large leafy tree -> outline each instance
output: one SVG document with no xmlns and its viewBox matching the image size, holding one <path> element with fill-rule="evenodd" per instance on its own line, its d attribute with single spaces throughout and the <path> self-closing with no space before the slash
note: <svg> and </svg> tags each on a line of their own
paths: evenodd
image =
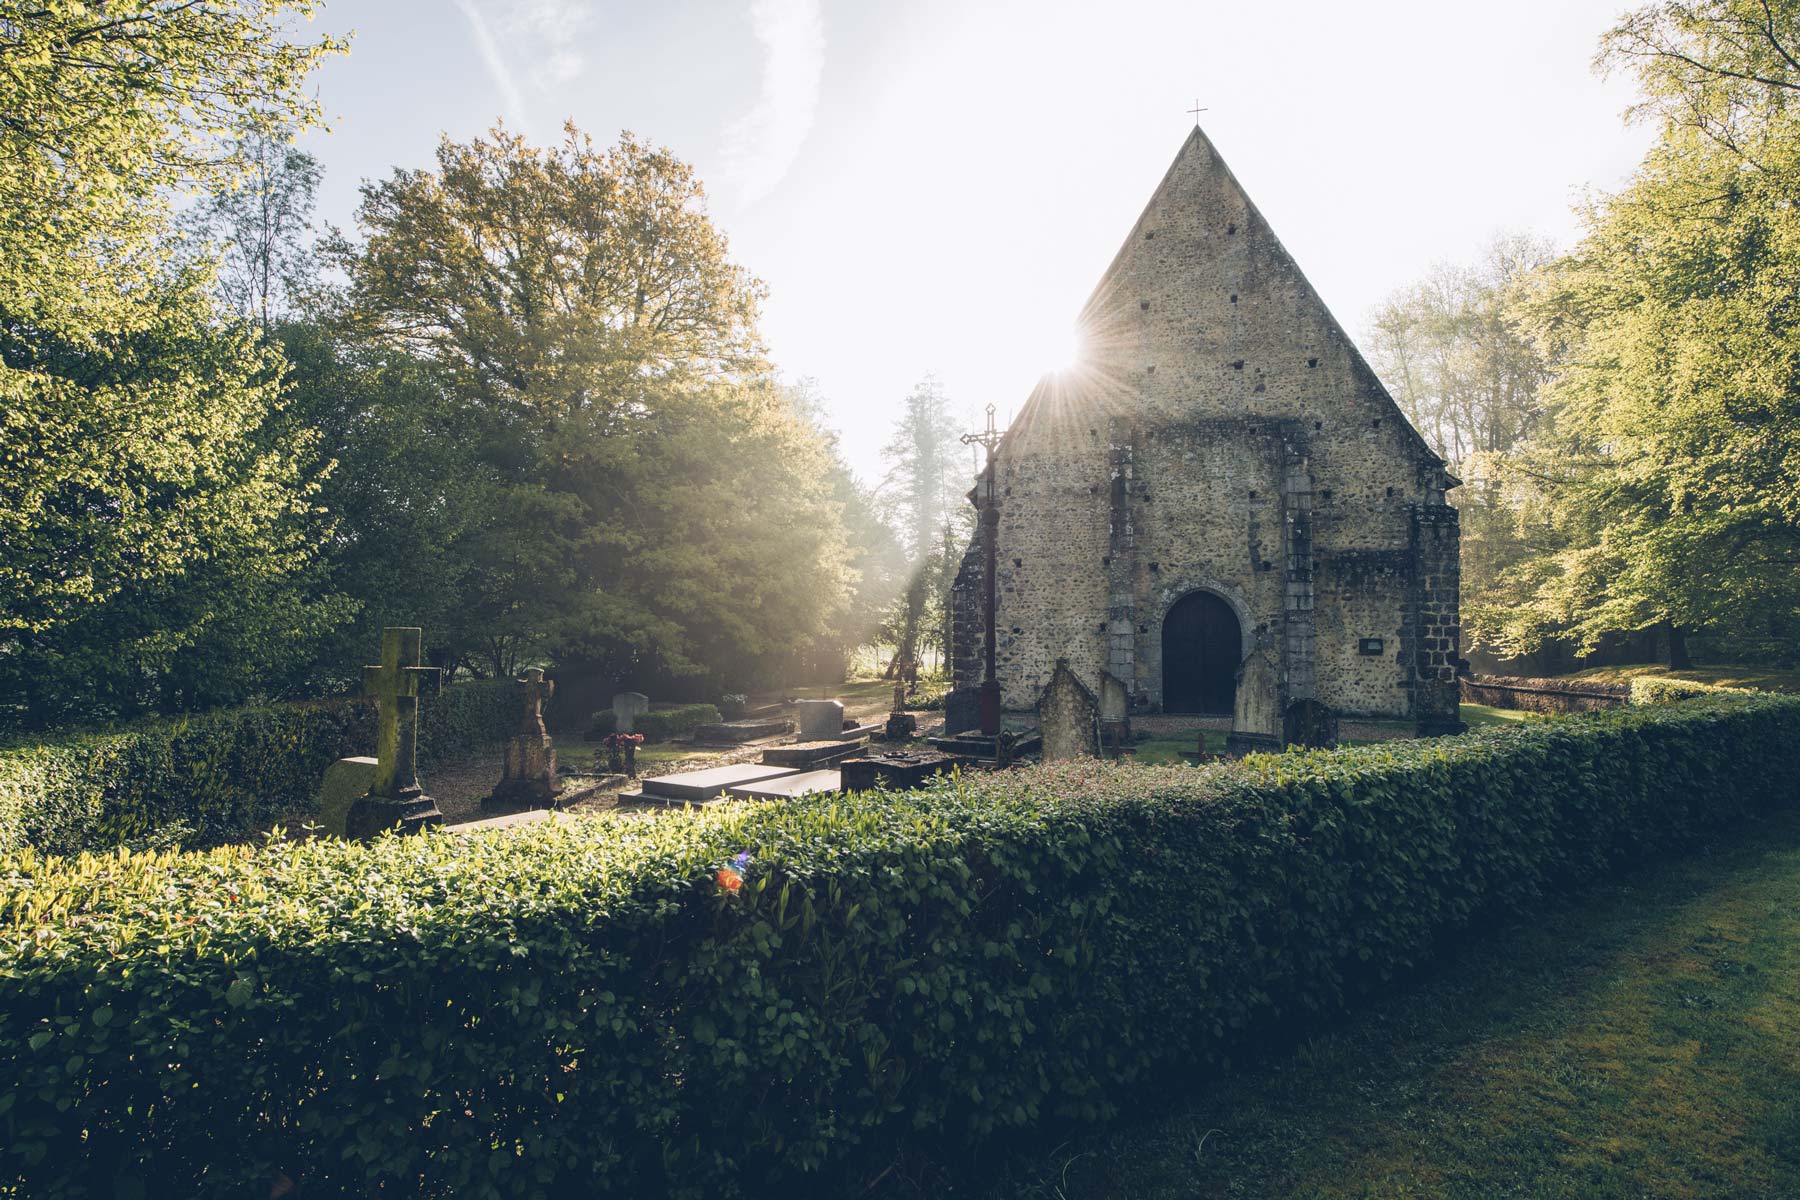
<svg viewBox="0 0 1800 1200">
<path fill-rule="evenodd" d="M 1513 593 L 1470 613 L 1478 637 L 1504 650 L 1529 650 L 1549 636 L 1570 635 L 1587 648 L 1609 633 L 1664 627 L 1678 666 L 1690 633 L 1724 634 L 1746 647 L 1792 642 L 1800 609 L 1800 220 L 1800 1 L 1709 0 L 1655 5 L 1631 14 L 1607 37 L 1603 61 L 1635 69 L 1645 93 L 1639 112 L 1660 125 L 1659 141 L 1628 188 L 1591 210 L 1587 237 L 1546 275 L 1525 309 L 1558 373 L 1545 396 L 1551 426 L 1514 465 L 1537 483 L 1542 496 L 1533 517 L 1548 547 L 1514 574 Z"/>
<path fill-rule="evenodd" d="M 442 142 L 436 171 L 403 171 L 363 189 L 360 244 L 340 236 L 325 251 L 348 278 L 339 325 L 345 339 L 427 363 L 466 431 L 471 472 L 488 490 L 479 515 L 458 533 L 461 621 L 452 650 L 474 670 L 499 672 L 545 655 L 588 661 L 613 676 L 743 678 L 823 636 L 843 608 L 852 578 L 828 449 L 802 411 L 770 380 L 755 330 L 762 285 L 729 259 L 725 240 L 705 215 L 703 190 L 685 163 L 628 135 L 604 150 L 571 127 L 558 147 L 541 149 L 502 129 L 467 143 Z"/>
<path fill-rule="evenodd" d="M 207 264 L 183 263 L 172 250 L 170 197 L 184 188 L 227 188 L 242 170 L 231 138 L 316 118 L 303 81 L 333 42 L 300 38 L 292 22 L 313 10 L 309 2 L 132 0 L 99 4 L 0 1 L 0 694 L 18 701 L 0 720 L 46 721 L 206 702 L 244 692 L 264 670 L 292 660 L 310 633 L 335 614 L 310 577 L 318 538 L 303 436 L 277 436 L 268 419 L 280 402 L 280 359 L 256 340 L 216 319 Z"/>
</svg>

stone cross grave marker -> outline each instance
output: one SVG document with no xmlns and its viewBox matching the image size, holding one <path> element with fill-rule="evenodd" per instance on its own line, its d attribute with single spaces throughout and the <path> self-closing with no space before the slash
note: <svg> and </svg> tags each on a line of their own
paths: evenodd
<svg viewBox="0 0 1800 1200">
<path fill-rule="evenodd" d="M 541 668 L 529 668 L 518 682 L 522 702 L 521 725 L 505 746 L 502 780 L 482 802 L 483 811 L 506 811 L 552 804 L 563 787 L 556 771 L 556 753 L 543 721 L 542 706 L 554 695 L 555 681 L 547 680 Z"/>
<path fill-rule="evenodd" d="M 377 766 L 371 790 L 353 805 L 346 819 L 346 833 L 353 837 L 366 838 L 390 829 L 414 833 L 428 825 L 442 825 L 443 815 L 418 782 L 416 767 L 418 700 L 422 684 L 438 682 L 439 669 L 422 665 L 422 631 L 415 627 L 390 627 L 383 630 L 381 665 L 364 667 L 364 694 L 374 697 L 378 703 Z"/>
<path fill-rule="evenodd" d="M 644 694 L 633 692 L 618 693 L 613 697 L 614 733 L 633 733 L 636 718 L 648 712 L 650 705 L 649 698 Z"/>
</svg>

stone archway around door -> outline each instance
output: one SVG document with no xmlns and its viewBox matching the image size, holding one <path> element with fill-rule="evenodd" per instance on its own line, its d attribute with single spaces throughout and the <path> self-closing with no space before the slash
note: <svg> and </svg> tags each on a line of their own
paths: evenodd
<svg viewBox="0 0 1800 1200">
<path fill-rule="evenodd" d="M 1199 589 L 1180 598 L 1170 608 L 1164 619 L 1162 633 L 1162 691 L 1164 712 L 1231 716 L 1234 708 L 1237 671 L 1242 658 L 1242 627 L 1231 605 L 1218 593 Z"/>
</svg>

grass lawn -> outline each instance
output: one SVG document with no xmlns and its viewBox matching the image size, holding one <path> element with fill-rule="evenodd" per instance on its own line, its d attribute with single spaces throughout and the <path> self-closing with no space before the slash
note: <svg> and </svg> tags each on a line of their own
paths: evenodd
<svg viewBox="0 0 1800 1200">
<path fill-rule="evenodd" d="M 1480 935 L 1427 976 L 1340 1027 L 1191 1096 L 1178 1096 L 1105 1132 L 1076 1138 L 1015 1160 L 999 1183 L 944 1190 L 996 1200 L 1188 1200 L 1195 1197 L 1711 1198 L 1800 1197 L 1800 811 L 1764 819 L 1735 838 L 1601 886 L 1519 929 Z"/>
<path fill-rule="evenodd" d="M 1590 680 L 1598 682 L 1621 683 L 1641 675 L 1651 675 L 1710 684 L 1784 692 L 1800 692 L 1800 670 L 1727 665 L 1723 666 L 1701 666 L 1678 671 L 1655 663 L 1591 668 L 1566 675 L 1560 678 Z"/>
</svg>

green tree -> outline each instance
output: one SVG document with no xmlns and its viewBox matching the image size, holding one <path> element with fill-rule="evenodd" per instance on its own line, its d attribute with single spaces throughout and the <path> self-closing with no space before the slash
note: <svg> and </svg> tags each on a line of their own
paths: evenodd
<svg viewBox="0 0 1800 1200">
<path fill-rule="evenodd" d="M 1800 611 L 1800 265 L 1800 4 L 1793 0 L 1657 4 L 1627 16 L 1606 39 L 1602 62 L 1635 70 L 1644 91 L 1638 113 L 1659 123 L 1660 138 L 1628 188 L 1592 208 L 1582 244 L 1547 272 L 1523 308 L 1557 374 L 1545 395 L 1549 426 L 1514 466 L 1537 482 L 1544 498 L 1534 519 L 1547 546 L 1514 573 L 1514 599 L 1474 610 L 1470 621 L 1482 639 L 1506 651 L 1529 650 L 1548 637 L 1567 634 L 1588 649 L 1609 633 L 1654 628 L 1667 630 L 1672 660 L 1681 666 L 1689 636 L 1700 632 L 1757 651 L 1792 644 Z"/>
<path fill-rule="evenodd" d="M 466 615 L 452 650 L 478 671 L 499 673 L 546 654 L 586 662 L 614 677 L 737 676 L 763 668 L 824 635 L 843 608 L 852 582 L 839 505 L 830 492 L 830 457 L 817 432 L 769 376 L 754 326 L 762 286 L 727 257 L 727 245 L 704 213 L 702 189 L 686 164 L 629 136 L 603 151 L 571 127 L 560 146 L 542 150 L 502 130 L 465 144 L 442 142 L 436 171 L 403 171 L 363 189 L 360 245 L 338 237 L 325 250 L 349 279 L 339 325 L 346 339 L 426 363 L 459 417 L 487 498 L 460 534 L 459 611 Z"/>
<path fill-rule="evenodd" d="M 322 168 L 315 157 L 293 146 L 287 136 L 254 131 L 234 140 L 229 151 L 243 166 L 243 175 L 221 191 L 204 197 L 182 217 L 182 226 L 201 240 L 203 250 L 218 263 L 220 298 L 241 318 L 268 328 L 273 321 L 291 316 L 294 295 L 311 287 L 312 262 L 308 234 Z"/>
<path fill-rule="evenodd" d="M 310 635 L 340 614 L 341 606 L 317 590 L 315 548 L 322 537 L 303 437 L 277 435 L 269 419 L 281 402 L 279 355 L 215 318 L 208 265 L 180 262 L 172 249 L 170 196 L 179 189 L 226 187 L 244 169 L 228 145 L 235 134 L 312 121 L 317 108 L 302 92 L 307 73 L 336 43 L 295 39 L 289 20 L 312 12 L 311 3 L 244 2 L 225 5 L 130 0 L 100 5 L 53 0 L 28 6 L 0 0 L 0 495 L 0 692 L 19 705 L 0 719 L 38 723 L 213 701 L 245 693 L 267 671 L 295 661 Z"/>
<path fill-rule="evenodd" d="M 879 488 L 887 519 L 896 532 L 906 559 L 906 582 L 895 601 L 888 625 L 895 651 L 886 671 L 890 677 L 904 662 L 919 662 L 921 643 L 935 641 L 944 624 L 956 562 L 954 545 L 969 529 L 967 506 L 958 503 L 958 492 L 964 480 L 956 452 L 958 445 L 945 391 L 935 376 L 926 376 L 905 399 L 883 453 L 889 467 Z"/>
</svg>

